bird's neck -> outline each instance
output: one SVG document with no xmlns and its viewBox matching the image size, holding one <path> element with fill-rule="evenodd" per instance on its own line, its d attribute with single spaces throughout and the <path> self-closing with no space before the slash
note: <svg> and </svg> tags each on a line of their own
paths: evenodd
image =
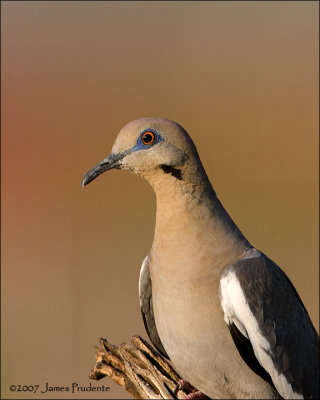
<svg viewBox="0 0 320 400">
<path fill-rule="evenodd" d="M 169 260 L 177 260 L 177 264 L 183 269 L 183 273 L 187 273 L 189 267 L 192 274 L 199 273 L 203 265 L 208 265 L 201 260 L 204 254 L 208 257 L 208 250 L 203 251 L 203 248 L 209 249 L 209 256 L 216 267 L 217 273 L 227 265 L 236 261 L 251 246 L 234 223 L 218 199 L 209 181 L 204 177 L 199 186 L 168 175 L 162 175 L 151 182 L 156 194 L 157 202 L 156 223 L 154 240 L 151 255 L 157 253 L 157 258 L 160 253 L 164 259 L 156 268 L 171 269 Z M 198 266 L 187 264 L 188 256 L 194 260 L 199 258 Z"/>
</svg>

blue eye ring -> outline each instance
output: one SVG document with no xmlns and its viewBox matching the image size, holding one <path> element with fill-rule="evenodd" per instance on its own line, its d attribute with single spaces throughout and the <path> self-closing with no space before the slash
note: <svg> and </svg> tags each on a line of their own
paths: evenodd
<svg viewBox="0 0 320 400">
<path fill-rule="evenodd" d="M 147 146 L 150 146 L 155 143 L 156 139 L 156 135 L 153 131 L 149 130 L 145 130 L 147 131 L 142 132 L 140 137 L 143 144 Z"/>
<path fill-rule="evenodd" d="M 149 149 L 159 142 L 164 140 L 157 131 L 152 128 L 147 128 L 141 132 L 138 138 L 137 144 L 132 149 L 132 151 L 146 150 Z"/>
</svg>

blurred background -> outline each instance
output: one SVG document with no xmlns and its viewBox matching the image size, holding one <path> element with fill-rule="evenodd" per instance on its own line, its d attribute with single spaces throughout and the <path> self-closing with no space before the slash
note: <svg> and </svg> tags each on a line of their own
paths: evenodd
<svg viewBox="0 0 320 400">
<path fill-rule="evenodd" d="M 47 381 L 50 386 L 89 385 L 88 375 L 94 362 L 94 347 L 101 335 L 117 345 L 137 334 L 146 338 L 138 302 L 138 282 L 140 266 L 152 243 L 155 212 L 155 196 L 146 182 L 128 172 L 110 171 L 85 188 L 80 188 L 84 173 L 109 154 L 117 132 L 130 120 L 145 116 L 160 116 L 178 121 L 192 136 L 207 172 L 220 199 L 249 241 L 281 266 L 295 285 L 314 323 L 318 328 L 318 110 L 319 104 L 318 93 L 318 2 L 253 2 L 93 2 L 16 1 L 1 3 L 2 112 L 2 398 L 11 399 L 33 398 L 129 398 L 128 394 L 106 378 L 98 383 L 91 381 L 95 386 L 108 385 L 111 392 L 33 394 L 10 392 L 9 385 L 39 385 L 43 391 Z"/>
</svg>

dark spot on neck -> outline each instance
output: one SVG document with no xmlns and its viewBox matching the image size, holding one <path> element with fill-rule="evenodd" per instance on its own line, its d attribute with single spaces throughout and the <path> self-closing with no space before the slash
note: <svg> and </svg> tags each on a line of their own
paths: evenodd
<svg viewBox="0 0 320 400">
<path fill-rule="evenodd" d="M 182 180 L 182 171 L 173 167 L 168 165 L 162 164 L 160 166 L 165 173 L 169 174 L 169 173 L 173 176 L 179 180 Z"/>
</svg>

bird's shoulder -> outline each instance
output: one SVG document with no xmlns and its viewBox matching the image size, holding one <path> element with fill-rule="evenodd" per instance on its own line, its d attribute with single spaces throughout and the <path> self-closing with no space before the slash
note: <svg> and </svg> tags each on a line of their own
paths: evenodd
<svg viewBox="0 0 320 400">
<path fill-rule="evenodd" d="M 273 319 L 282 313 L 285 313 L 287 319 L 292 320 L 306 319 L 309 323 L 311 321 L 298 293 L 288 277 L 282 269 L 264 254 L 255 248 L 250 248 L 244 257 L 226 268 L 223 272 L 220 281 L 220 298 L 222 303 L 227 299 L 236 305 L 235 296 L 237 291 L 232 290 L 235 286 L 239 287 L 250 310 L 255 316 L 259 324 L 265 324 L 269 319 Z"/>
</svg>

